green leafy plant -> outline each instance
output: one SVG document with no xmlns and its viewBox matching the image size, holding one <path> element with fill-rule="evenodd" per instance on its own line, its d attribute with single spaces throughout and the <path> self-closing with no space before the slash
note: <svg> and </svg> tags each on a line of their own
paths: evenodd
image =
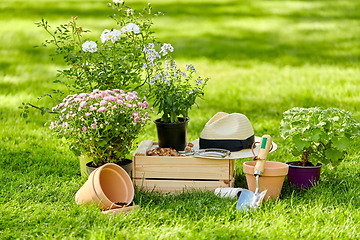
<svg viewBox="0 0 360 240">
<path fill-rule="evenodd" d="M 50 27 L 44 19 L 38 23 L 38 27 L 42 27 L 53 39 L 45 41 L 44 46 L 51 44 L 55 45 L 55 56 L 61 56 L 70 68 L 58 71 L 56 82 L 64 83 L 71 91 L 90 91 L 96 88 L 101 90 L 119 88 L 126 90 L 144 85 L 146 81 L 140 77 L 145 73 L 143 66 L 146 61 L 143 49 L 146 44 L 155 42 L 155 38 L 151 29 L 153 22 L 153 17 L 150 6 L 138 12 L 131 8 L 124 5 L 124 1 L 114 1 L 114 4 L 108 4 L 117 12 L 109 17 L 115 20 L 118 29 L 105 29 L 99 37 L 100 41 L 88 39 L 83 37 L 83 33 L 89 32 L 89 30 L 85 30 L 77 25 L 77 17 L 73 17 L 69 23 L 58 26 L 54 32 L 50 31 Z M 63 81 L 64 77 L 68 81 Z"/>
<path fill-rule="evenodd" d="M 68 143 L 71 150 L 78 155 L 82 153 L 92 158 L 95 165 L 100 166 L 109 162 L 121 162 L 130 152 L 133 143 L 149 118 L 147 109 L 148 105 L 146 99 L 140 100 L 136 91 L 126 93 L 122 90 L 115 89 L 103 91 L 96 89 L 89 93 L 82 93 L 68 96 L 58 105 L 51 110 L 58 114 L 52 120 L 49 127 L 57 137 L 62 138 L 64 142 Z"/>
<path fill-rule="evenodd" d="M 352 139 L 359 135 L 360 127 L 359 123 L 355 120 L 350 112 L 334 108 L 323 109 L 319 107 L 307 108 L 302 108 L 296 107 L 283 112 L 283 118 L 280 124 L 280 129 L 281 137 L 289 142 L 293 156 L 301 156 L 302 165 L 304 166 L 309 160 L 315 165 L 319 162 L 326 164 L 331 163 L 332 166 L 336 167 L 344 158 L 348 147 Z"/>
<path fill-rule="evenodd" d="M 152 77 L 149 81 L 150 96 L 154 102 L 153 105 L 161 115 L 161 121 L 167 123 L 179 122 L 179 118 L 181 115 L 184 119 L 188 118 L 188 112 L 195 103 L 197 98 L 201 98 L 204 94 L 204 89 L 209 79 L 207 78 L 203 79 L 199 76 L 196 75 L 197 72 L 194 65 L 190 64 L 186 64 L 184 72 L 177 65 L 176 61 L 172 59 L 169 52 L 171 52 L 175 49 L 170 44 L 166 43 L 161 46 L 161 49 L 158 53 L 155 49 L 155 45 L 150 43 L 145 49 L 148 61 L 148 62 L 145 68 L 151 67 L 147 70 Z M 161 55 L 165 57 L 164 63 L 160 62 Z"/>
</svg>

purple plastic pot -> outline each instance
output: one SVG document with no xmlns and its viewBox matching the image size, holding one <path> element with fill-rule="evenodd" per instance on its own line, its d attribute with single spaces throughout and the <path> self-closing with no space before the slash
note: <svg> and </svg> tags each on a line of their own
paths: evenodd
<svg viewBox="0 0 360 240">
<path fill-rule="evenodd" d="M 319 181 L 322 164 L 318 166 L 305 166 L 307 167 L 299 166 L 295 166 L 290 164 L 294 163 L 299 161 L 293 161 L 291 162 L 286 162 L 289 166 L 288 176 L 288 184 L 296 186 L 299 189 L 305 189 L 303 190 L 309 189 Z"/>
</svg>

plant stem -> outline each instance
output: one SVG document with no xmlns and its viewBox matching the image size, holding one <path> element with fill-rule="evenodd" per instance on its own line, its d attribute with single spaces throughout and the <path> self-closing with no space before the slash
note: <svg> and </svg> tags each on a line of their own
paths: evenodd
<svg viewBox="0 0 360 240">
<path fill-rule="evenodd" d="M 309 155 L 310 155 L 312 151 L 310 150 L 303 152 L 301 159 L 302 165 L 304 167 L 308 161 Z"/>
</svg>

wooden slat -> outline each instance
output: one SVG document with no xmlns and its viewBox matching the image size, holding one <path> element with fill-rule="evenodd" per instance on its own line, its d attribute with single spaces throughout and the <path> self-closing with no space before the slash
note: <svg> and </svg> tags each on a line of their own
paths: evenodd
<svg viewBox="0 0 360 240">
<path fill-rule="evenodd" d="M 139 188 L 143 188 L 149 191 L 154 190 L 152 189 L 162 192 L 180 192 L 184 190 L 182 189 L 200 189 L 204 190 L 204 189 L 213 191 L 214 190 L 219 187 L 230 187 L 231 182 L 217 181 L 192 181 L 170 180 L 159 180 L 139 179 L 135 179 L 135 183 Z"/>
<path fill-rule="evenodd" d="M 230 180 L 229 169 L 230 166 L 229 159 L 210 159 L 191 157 L 169 157 L 147 156 L 135 156 L 134 161 L 135 172 L 134 174 L 135 178 L 160 178 L 183 179 L 203 179 L 226 180 Z"/>
</svg>

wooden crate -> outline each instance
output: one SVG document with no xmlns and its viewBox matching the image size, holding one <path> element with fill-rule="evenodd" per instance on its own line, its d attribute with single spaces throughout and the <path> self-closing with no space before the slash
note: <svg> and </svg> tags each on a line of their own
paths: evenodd
<svg viewBox="0 0 360 240">
<path fill-rule="evenodd" d="M 219 187 L 232 187 L 234 182 L 234 178 L 235 160 L 231 159 L 215 159 L 201 158 L 190 156 L 183 157 L 151 156 L 146 156 L 146 152 L 151 149 L 157 147 L 157 143 L 150 140 L 144 140 L 139 146 L 132 157 L 134 164 L 133 180 L 136 185 L 150 191 L 154 189 L 163 192 L 176 192 L 191 188 L 213 190 Z"/>
</svg>

